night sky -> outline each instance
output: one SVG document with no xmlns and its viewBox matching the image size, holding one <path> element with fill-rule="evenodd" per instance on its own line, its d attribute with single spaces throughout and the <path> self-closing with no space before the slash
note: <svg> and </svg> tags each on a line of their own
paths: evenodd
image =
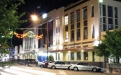
<svg viewBox="0 0 121 75">
<path fill-rule="evenodd" d="M 23 4 L 20 6 L 18 11 L 21 13 L 24 12 L 26 13 L 24 17 L 21 18 L 24 19 L 28 20 L 29 19 L 31 14 L 36 13 L 40 15 L 43 15 L 41 14 L 46 13 L 54 9 L 56 9 L 62 6 L 65 6 L 69 4 L 80 0 L 25 0 L 25 4 Z M 28 22 L 26 23 L 25 23 L 20 27 L 24 27 L 28 26 L 28 23 L 30 26 L 30 23 Z"/>
</svg>

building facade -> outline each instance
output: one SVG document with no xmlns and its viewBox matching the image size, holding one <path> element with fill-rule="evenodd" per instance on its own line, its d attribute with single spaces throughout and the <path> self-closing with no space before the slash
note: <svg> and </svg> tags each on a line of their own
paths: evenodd
<svg viewBox="0 0 121 75">
<path fill-rule="evenodd" d="M 112 30 L 120 27 L 121 23 L 119 20 L 121 19 L 121 15 L 120 13 L 121 11 L 120 6 L 121 2 L 116 1 L 112 0 L 81 0 L 68 6 L 53 10 L 49 12 L 48 11 L 48 15 L 49 19 L 36 26 L 33 26 L 33 30 L 32 30 L 35 34 L 39 35 L 43 34 L 43 37 L 40 39 L 35 38 L 31 38 L 25 37 L 23 41 L 23 49 L 24 51 L 28 50 L 26 48 L 30 51 L 36 50 L 35 51 L 37 54 L 31 58 L 36 59 L 37 55 L 39 56 L 40 55 L 47 56 L 47 47 L 48 49 L 48 56 L 51 55 L 55 56 L 54 57 L 54 60 L 69 61 L 76 62 L 74 61 L 88 62 L 102 66 L 104 59 L 103 57 L 100 57 L 95 54 L 95 50 L 92 48 L 100 43 L 102 33 L 106 31 L 107 30 Z M 50 35 L 47 35 L 47 29 L 46 31 L 47 26 L 48 24 L 48 34 Z M 46 41 L 48 40 L 49 42 Z M 48 43 L 48 48 L 47 46 Z"/>
</svg>

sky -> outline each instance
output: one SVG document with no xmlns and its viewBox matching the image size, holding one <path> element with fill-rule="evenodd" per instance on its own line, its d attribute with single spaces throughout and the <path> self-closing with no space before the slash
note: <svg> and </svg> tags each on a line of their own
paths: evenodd
<svg viewBox="0 0 121 75">
<path fill-rule="evenodd" d="M 29 19 L 31 14 L 36 13 L 40 14 L 40 15 L 44 13 L 46 13 L 54 9 L 56 9 L 62 6 L 65 6 L 69 4 L 80 0 L 25 0 L 25 4 L 23 4 L 19 7 L 19 11 L 20 13 L 25 12 L 26 13 L 24 17 L 21 18 L 24 19 L 28 20 Z M 28 23 L 24 23 L 21 27 L 26 27 L 26 26 L 30 25 L 29 21 Z"/>
</svg>

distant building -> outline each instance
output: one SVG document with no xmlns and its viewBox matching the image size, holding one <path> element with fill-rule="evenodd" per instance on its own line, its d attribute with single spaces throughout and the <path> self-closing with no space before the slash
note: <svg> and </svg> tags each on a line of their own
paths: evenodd
<svg viewBox="0 0 121 75">
<path fill-rule="evenodd" d="M 39 56 L 39 54 L 45 56 L 47 56 L 46 51 L 47 53 L 47 46 L 46 48 L 47 42 L 47 38 L 49 41 L 49 45 L 48 47 L 49 55 L 53 55 L 54 56 L 54 60 L 78 62 L 76 61 L 87 62 L 97 65 L 102 66 L 103 66 L 104 58 L 102 57 L 97 56 L 94 51 L 95 51 L 92 47 L 98 45 L 101 38 L 102 33 L 106 31 L 107 30 L 112 30 L 120 27 L 121 23 L 121 21 L 119 21 L 121 18 L 121 13 L 120 15 L 121 10 L 120 8 L 121 2 L 116 1 L 112 0 L 81 0 L 77 2 L 70 5 L 66 7 L 62 7 L 58 9 L 53 10 L 47 13 L 49 18 L 48 22 L 46 21 L 40 22 L 42 23 L 35 26 L 33 25 L 30 26 L 34 29 L 31 29 L 34 33 L 34 34 L 38 35 L 43 34 L 43 36 L 41 39 L 25 37 L 23 40 L 23 50 L 24 52 L 31 51 L 35 50 L 36 54 L 34 56 L 32 53 L 28 54 L 24 54 L 23 57 L 24 58 L 28 56 L 33 59 L 37 59 L 37 56 Z M 49 32 L 49 37 L 47 37 L 47 26 L 48 24 Z M 30 29 L 28 29 L 23 32 L 26 33 L 30 30 Z"/>
</svg>

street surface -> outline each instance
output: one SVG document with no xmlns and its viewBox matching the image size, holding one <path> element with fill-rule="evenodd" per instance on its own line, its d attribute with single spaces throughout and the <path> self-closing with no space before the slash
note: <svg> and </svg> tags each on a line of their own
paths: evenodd
<svg viewBox="0 0 121 75">
<path fill-rule="evenodd" d="M 76 71 L 78 72 L 70 70 L 55 69 L 44 68 L 36 67 L 32 66 L 34 67 L 22 66 L 12 66 L 9 68 L 7 68 L 0 73 L 3 75 L 105 75 L 102 73 L 96 72 L 82 71 Z"/>
</svg>

